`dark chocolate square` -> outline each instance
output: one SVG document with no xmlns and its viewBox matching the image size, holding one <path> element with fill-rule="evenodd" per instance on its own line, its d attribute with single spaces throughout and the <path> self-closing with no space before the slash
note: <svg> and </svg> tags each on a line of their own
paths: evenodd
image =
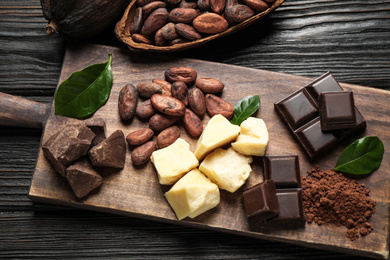
<svg viewBox="0 0 390 260">
<path fill-rule="evenodd" d="M 272 179 L 275 183 L 277 189 L 284 188 L 298 188 L 301 186 L 300 169 L 299 164 L 298 155 L 275 155 L 273 156 L 266 156 L 263 158 L 264 166 L 264 175 L 266 180 Z"/>
<path fill-rule="evenodd" d="M 266 180 L 262 183 L 258 184 L 243 191 L 243 200 L 246 212 L 249 222 L 256 223 L 262 223 L 266 220 L 279 214 L 279 207 L 278 200 L 276 196 L 276 188 L 275 184 L 273 180 Z"/>
<path fill-rule="evenodd" d="M 337 81 L 330 72 L 327 72 L 307 85 L 306 87 L 313 97 L 317 100 L 318 100 L 321 93 L 327 91 L 343 91 L 342 87 L 341 87 Z"/>
<path fill-rule="evenodd" d="M 319 101 L 321 124 L 321 128 L 323 131 L 330 130 L 349 128 L 356 126 L 356 118 L 354 100 L 352 91 L 334 91 L 332 92 L 323 92 L 320 94 Z"/>
</svg>

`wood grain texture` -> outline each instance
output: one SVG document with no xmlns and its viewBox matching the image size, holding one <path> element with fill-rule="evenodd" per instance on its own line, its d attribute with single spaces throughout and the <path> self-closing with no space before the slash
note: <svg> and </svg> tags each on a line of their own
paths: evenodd
<svg viewBox="0 0 390 260">
<path fill-rule="evenodd" d="M 388 246 L 390 211 L 390 179 L 386 176 L 390 169 L 390 152 L 386 150 L 380 169 L 370 176 L 358 181 L 371 190 L 370 195 L 377 203 L 375 214 L 370 220 L 375 230 L 368 236 L 352 242 L 345 237 L 345 227 L 330 225 L 319 226 L 314 224 L 308 224 L 303 228 L 293 229 L 265 227 L 261 228 L 250 227 L 242 203 L 242 190 L 263 181 L 261 158 L 255 157 L 252 166 L 252 172 L 245 185 L 234 194 L 221 190 L 221 203 L 215 208 L 194 219 L 178 221 L 163 194 L 171 187 L 158 184 L 157 174 L 151 161 L 140 168 L 132 165 L 128 151 L 124 170 L 103 171 L 104 181 L 100 189 L 81 201 L 76 198 L 64 178 L 56 174 L 40 150 L 29 193 L 30 198 L 36 201 L 105 212 L 213 230 L 295 244 L 345 252 L 354 254 L 387 259 L 389 252 Z M 107 126 L 107 136 L 119 129 L 126 134 L 148 126 L 147 122 L 143 122 L 135 118 L 129 126 L 121 122 L 118 111 L 118 95 L 124 84 L 129 83 L 136 85 L 140 82 L 150 81 L 154 78 L 164 79 L 164 72 L 171 67 L 189 66 L 197 71 L 199 77 L 209 77 L 221 80 L 226 85 L 221 96 L 233 105 L 242 97 L 258 94 L 261 98 L 261 106 L 256 116 L 263 119 L 266 123 L 270 136 L 266 154 L 270 155 L 291 154 L 298 154 L 302 176 L 315 165 L 319 165 L 322 169 L 329 169 L 334 166 L 341 151 L 356 138 L 364 136 L 377 135 L 386 146 L 390 145 L 390 106 L 386 104 L 386 100 L 390 100 L 390 92 L 353 85 L 341 84 L 344 89 L 354 91 L 355 104 L 367 120 L 368 128 L 364 133 L 352 136 L 317 160 L 311 162 L 299 147 L 274 109 L 273 104 L 311 81 L 307 78 L 285 74 L 189 59 L 143 54 L 138 55 L 118 48 L 98 45 L 82 45 L 70 45 L 65 56 L 60 82 L 66 79 L 72 72 L 93 64 L 103 62 L 111 52 L 113 56 L 112 68 L 114 76 L 114 82 L 109 99 L 106 104 L 92 116 L 96 118 L 104 118 Z M 42 138 L 42 144 L 67 124 L 81 122 L 78 120 L 54 115 L 52 107 Z M 180 137 L 189 142 L 191 151 L 194 152 L 197 139 L 191 138 L 182 127 Z M 374 101 L 384 104 L 380 109 L 375 106 Z M 206 125 L 209 117 L 205 116 L 202 124 Z M 268 91 L 275 88 L 279 91 Z"/>
<path fill-rule="evenodd" d="M 149 259 L 344 259 L 368 259 L 360 257 L 286 244 L 150 221 L 88 211 L 77 210 L 33 202 L 26 196 L 36 162 L 41 136 L 41 130 L 0 127 L 0 258 L 35 258 L 90 257 Z M 171 56 L 187 57 L 303 76 L 314 77 L 329 70 L 342 82 L 390 90 L 390 72 L 390 0 L 348 0 L 344 1 L 288 0 L 266 19 L 235 34 L 196 49 L 176 53 Z M 38 0 L 2 0 L 0 6 L 0 91 L 23 96 L 35 101 L 51 104 L 61 68 L 66 43 L 59 35 L 47 36 L 44 29 L 46 24 Z M 112 28 L 87 42 L 105 44 L 126 48 L 116 40 Z"/>
</svg>

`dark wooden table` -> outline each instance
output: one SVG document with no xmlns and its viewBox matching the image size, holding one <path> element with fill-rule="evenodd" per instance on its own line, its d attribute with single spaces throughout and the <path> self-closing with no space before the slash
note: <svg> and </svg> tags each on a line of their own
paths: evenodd
<svg viewBox="0 0 390 260">
<path fill-rule="evenodd" d="M 365 259 L 353 256 L 215 232 L 184 227 L 133 218 L 67 208 L 44 204 L 34 203 L 26 196 L 36 161 L 42 131 L 20 128 L 0 127 L 0 258 L 84 258 L 88 257 L 162 259 Z M 316 77 L 330 70 L 339 81 L 371 87 L 390 90 L 390 0 L 348 0 L 344 1 L 324 0 L 287 0 L 276 12 L 266 19 L 242 31 L 199 48 L 169 55 L 199 59 L 311 77 Z M 0 5 L 0 91 L 51 104 L 57 83 L 67 42 L 58 35 L 48 37 L 43 29 L 46 23 L 38 0 L 1 0 Z M 111 29 L 86 42 L 110 45 L 126 48 L 116 40 Z"/>
</svg>

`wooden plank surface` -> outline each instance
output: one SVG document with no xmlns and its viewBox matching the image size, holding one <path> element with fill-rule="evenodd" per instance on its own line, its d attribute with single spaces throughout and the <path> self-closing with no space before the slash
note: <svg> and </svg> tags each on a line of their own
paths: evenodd
<svg viewBox="0 0 390 260">
<path fill-rule="evenodd" d="M 128 154 L 125 168 L 121 171 L 104 173 L 105 182 L 100 189 L 84 200 L 80 201 L 76 200 L 65 181 L 54 172 L 40 150 L 29 193 L 31 198 L 38 201 L 132 216 L 172 223 L 216 230 L 267 239 L 379 258 L 388 258 L 389 214 L 390 181 L 386 174 L 390 171 L 389 151 L 385 150 L 385 155 L 380 169 L 368 177 L 359 181 L 371 190 L 371 195 L 377 202 L 377 210 L 370 221 L 375 229 L 370 235 L 352 242 L 345 237 L 345 227 L 319 226 L 307 223 L 304 229 L 292 230 L 273 230 L 269 229 L 253 230 L 248 226 L 241 201 L 242 189 L 250 186 L 262 180 L 262 172 L 260 160 L 255 160 L 253 167 L 254 171 L 245 186 L 235 193 L 221 192 L 221 205 L 193 220 L 178 221 L 162 195 L 170 188 L 158 184 L 156 173 L 151 162 L 142 168 L 132 166 Z M 296 143 L 274 110 L 273 104 L 293 91 L 309 83 L 312 79 L 298 76 L 190 59 L 184 59 L 164 56 L 137 54 L 113 47 L 94 45 L 72 45 L 66 53 L 59 82 L 66 79 L 71 73 L 88 65 L 106 61 L 109 53 L 113 53 L 113 62 L 114 84 L 108 103 L 93 116 L 105 118 L 107 125 L 108 135 L 119 128 L 126 134 L 147 124 L 136 120 L 129 126 L 121 124 L 117 110 L 118 91 L 125 84 L 151 80 L 155 78 L 163 78 L 163 74 L 166 69 L 173 66 L 189 66 L 197 70 L 199 76 L 207 76 L 217 78 L 224 82 L 226 86 L 222 96 L 233 104 L 242 97 L 259 93 L 262 103 L 257 116 L 265 120 L 270 134 L 270 141 L 267 151 L 269 155 L 296 153 L 300 155 L 301 173 L 303 174 L 317 163 L 323 170 L 333 167 L 342 149 L 354 140 L 365 135 L 376 135 L 384 142 L 385 147 L 390 144 L 390 107 L 387 102 L 390 96 L 388 91 L 369 88 L 348 84 L 342 84 L 342 88 L 353 90 L 357 106 L 368 122 L 367 130 L 346 140 L 330 153 L 314 162 L 310 162 Z M 65 124 L 77 120 L 56 116 L 51 113 L 41 140 L 44 142 Z M 193 151 L 196 140 L 188 137 L 182 128 L 182 137 L 190 142 Z M 207 116 L 203 121 L 205 125 L 208 120 Z"/>
</svg>

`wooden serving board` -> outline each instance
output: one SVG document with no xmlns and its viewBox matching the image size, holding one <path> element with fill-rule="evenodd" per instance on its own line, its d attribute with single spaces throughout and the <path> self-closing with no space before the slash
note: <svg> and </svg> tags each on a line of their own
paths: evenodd
<svg viewBox="0 0 390 260">
<path fill-rule="evenodd" d="M 218 79 L 226 84 L 222 97 L 233 104 L 245 96 L 256 94 L 260 95 L 261 106 L 256 116 L 265 120 L 270 136 L 269 146 L 266 151 L 267 155 L 298 154 L 302 175 L 318 164 L 323 170 L 333 168 L 342 150 L 355 140 L 364 136 L 375 135 L 383 141 L 385 148 L 384 158 L 379 169 L 368 177 L 358 180 L 371 190 L 370 196 L 377 202 L 376 211 L 370 220 L 375 230 L 367 236 L 351 241 L 345 237 L 346 228 L 329 225 L 306 224 L 304 228 L 254 229 L 249 226 L 245 214 L 242 201 L 242 190 L 263 180 L 262 158 L 254 157 L 253 170 L 246 184 L 234 194 L 221 190 L 221 203 L 215 208 L 194 219 L 178 221 L 163 195 L 171 187 L 159 185 L 154 166 L 150 162 L 142 167 L 133 167 L 128 150 L 126 164 L 123 170 L 103 172 L 104 181 L 102 186 L 83 200 L 76 199 L 65 179 L 56 173 L 40 151 L 30 187 L 29 196 L 32 200 L 36 201 L 130 216 L 232 233 L 259 238 L 348 253 L 382 259 L 387 259 L 389 255 L 390 174 L 390 92 L 382 90 L 347 84 L 341 84 L 345 90 L 353 90 L 356 105 L 367 121 L 366 131 L 347 139 L 330 152 L 313 162 L 309 161 L 275 111 L 274 103 L 313 80 L 309 78 L 191 59 L 135 53 L 113 47 L 92 45 L 71 46 L 67 49 L 59 82 L 63 81 L 73 72 L 92 64 L 106 62 L 109 53 L 113 53 L 113 64 L 114 84 L 108 102 L 93 116 L 103 118 L 107 122 L 107 135 L 120 128 L 126 135 L 134 130 L 147 126 L 147 122 L 143 122 L 136 119 L 129 125 L 125 125 L 120 121 L 117 108 L 118 92 L 127 83 L 137 84 L 142 81 L 150 81 L 154 78 L 164 79 L 164 70 L 176 66 L 190 66 L 197 71 L 199 77 L 206 76 Z M 54 115 L 53 106 L 41 139 L 42 144 L 53 134 L 62 128 L 65 124 L 78 122 L 79 120 Z M 189 142 L 193 152 L 196 140 L 189 137 L 182 127 L 181 136 Z M 210 117 L 205 116 L 202 122 L 205 126 Z"/>
</svg>

